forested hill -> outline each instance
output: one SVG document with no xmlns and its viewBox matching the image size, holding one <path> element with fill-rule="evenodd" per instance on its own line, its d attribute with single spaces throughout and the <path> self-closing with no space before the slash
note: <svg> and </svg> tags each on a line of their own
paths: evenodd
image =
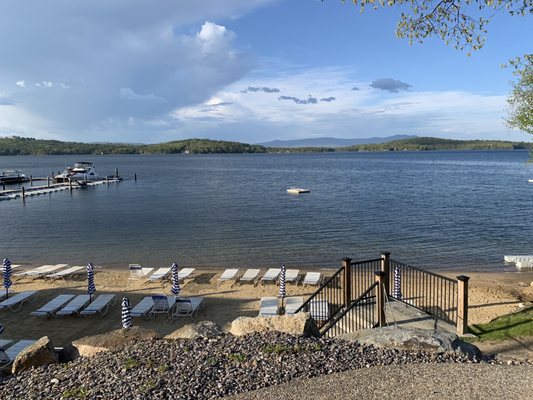
<svg viewBox="0 0 533 400">
<path fill-rule="evenodd" d="M 533 143 L 529 142 L 517 142 L 489 140 L 458 140 L 444 139 L 429 137 L 419 137 L 377 144 L 365 144 L 346 147 L 338 150 L 349 151 L 419 151 L 442 150 L 502 150 L 525 149 L 533 149 Z"/>
<path fill-rule="evenodd" d="M 114 143 L 108 144 L 94 144 L 75 142 L 64 142 L 53 140 L 43 140 L 30 138 L 16 137 L 9 137 L 7 138 L 0 138 L 0 155 L 71 155 L 94 154 L 161 154 L 188 153 L 196 154 L 211 153 L 262 153 L 266 152 L 266 148 L 256 145 L 225 141 L 218 141 L 203 139 L 193 139 L 167 142 L 159 144 L 143 145 Z"/>
<path fill-rule="evenodd" d="M 236 142 L 201 139 L 192 139 L 147 145 L 112 143 L 106 144 L 71 142 L 67 142 L 18 137 L 0 137 L 0 155 L 48 155 L 123 154 L 177 154 L 182 153 L 201 154 L 244 153 L 280 153 L 350 151 L 416 151 L 439 150 L 490 150 L 533 149 L 533 143 L 523 142 L 475 140 L 471 141 L 441 139 L 428 137 L 419 137 L 376 144 L 363 144 L 347 147 L 331 148 L 315 147 L 293 148 L 267 148 L 262 146 Z"/>
</svg>

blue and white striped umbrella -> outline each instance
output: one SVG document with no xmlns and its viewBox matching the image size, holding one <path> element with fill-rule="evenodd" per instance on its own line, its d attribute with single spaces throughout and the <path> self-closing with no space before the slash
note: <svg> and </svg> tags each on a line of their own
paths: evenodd
<svg viewBox="0 0 533 400">
<path fill-rule="evenodd" d="M 401 284 L 401 271 L 399 267 L 400 266 L 395 266 L 394 273 L 394 283 L 392 296 L 397 299 L 400 300 L 402 299 Z"/>
<path fill-rule="evenodd" d="M 178 267 L 177 263 L 173 263 L 171 269 L 171 279 L 172 283 L 171 292 L 174 296 L 178 296 L 181 290 L 179 283 L 179 276 Z"/>
<path fill-rule="evenodd" d="M 129 328 L 133 326 L 132 322 L 130 304 L 129 299 L 125 296 L 122 300 L 122 310 L 121 314 L 122 324 L 122 328 L 125 329 Z"/>
<path fill-rule="evenodd" d="M 92 302 L 92 295 L 95 293 L 96 289 L 94 282 L 94 269 L 93 265 L 90 261 L 86 267 L 87 271 L 88 291 L 89 296 L 90 294 L 90 302 Z"/>
<path fill-rule="evenodd" d="M 283 299 L 286 295 L 286 268 L 284 264 L 282 264 L 279 279 L 279 293 L 278 297 Z"/>
<path fill-rule="evenodd" d="M 6 298 L 8 298 L 9 294 L 9 288 L 12 284 L 11 277 L 12 271 L 11 264 L 11 263 L 7 258 L 3 260 L 3 276 L 4 286 L 6 290 Z"/>
<path fill-rule="evenodd" d="M 0 334 L 4 331 L 4 327 L 1 323 L 0 326 Z"/>
</svg>

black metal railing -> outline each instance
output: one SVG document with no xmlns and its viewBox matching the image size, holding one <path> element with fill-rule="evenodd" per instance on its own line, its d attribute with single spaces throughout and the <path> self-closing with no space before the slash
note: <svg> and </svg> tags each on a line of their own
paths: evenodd
<svg viewBox="0 0 533 400">
<path fill-rule="evenodd" d="M 327 325 L 344 306 L 345 308 L 344 299 L 344 267 L 341 267 L 318 288 L 295 312 L 305 311 L 310 313 L 317 323 L 319 327 Z"/>
<path fill-rule="evenodd" d="M 375 272 L 380 270 L 382 261 L 381 257 L 376 259 L 353 262 L 350 263 L 350 269 L 351 299 L 352 301 L 359 298 L 375 281 Z"/>
<path fill-rule="evenodd" d="M 377 323 L 376 305 L 376 301 L 378 282 L 374 282 L 355 300 L 349 306 L 345 308 L 326 325 L 321 330 L 321 335 L 333 337 L 345 333 L 349 333 L 364 329 L 369 329 L 375 327 Z"/>
<path fill-rule="evenodd" d="M 457 324 L 458 296 L 458 285 L 457 280 L 453 279 L 395 261 L 391 259 L 389 269 L 389 296 L 419 309 L 445 322 Z M 399 286 L 398 283 L 398 274 L 399 276 Z"/>
</svg>

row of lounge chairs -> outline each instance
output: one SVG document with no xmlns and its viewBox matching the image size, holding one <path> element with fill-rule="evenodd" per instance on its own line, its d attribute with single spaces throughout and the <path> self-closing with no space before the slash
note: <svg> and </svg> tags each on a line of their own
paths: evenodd
<svg viewBox="0 0 533 400">
<path fill-rule="evenodd" d="M 63 279 L 70 278 L 85 272 L 85 266 L 70 266 L 67 264 L 57 264 L 55 265 L 45 265 L 29 270 L 15 273 L 14 276 L 17 277 L 44 278 L 54 279 L 61 278 Z"/>
<path fill-rule="evenodd" d="M 37 310 L 30 314 L 34 316 L 65 316 L 77 314 L 80 315 L 93 315 L 98 313 L 104 315 L 107 313 L 109 306 L 115 303 L 115 295 L 111 294 L 103 294 L 96 297 L 94 301 L 90 302 L 90 296 L 86 294 L 75 295 L 69 294 L 63 294 L 57 296 Z"/>
<path fill-rule="evenodd" d="M 203 298 L 199 297 L 181 298 L 179 297 L 160 295 L 145 296 L 137 305 L 132 308 L 131 313 L 132 317 L 154 318 L 156 314 L 166 313 L 170 319 L 171 318 L 182 316 L 190 316 L 197 315 L 199 310 L 203 307 Z"/>
<path fill-rule="evenodd" d="M 169 277 L 171 271 L 171 267 L 163 267 L 159 268 L 154 271 L 154 268 L 147 267 L 143 267 L 138 264 L 129 264 L 130 279 L 146 279 L 152 282 L 161 281 Z M 178 280 L 184 280 L 190 278 L 194 275 L 195 268 L 183 268 L 178 270 Z"/>
<path fill-rule="evenodd" d="M 261 283 L 274 282 L 278 280 L 280 272 L 280 268 L 269 268 L 259 280 L 260 269 L 247 269 L 242 276 L 238 277 L 239 269 L 226 269 L 219 278 L 219 283 L 230 281 L 233 281 L 241 283 L 246 282 L 258 283 L 260 281 Z M 318 285 L 321 280 L 321 272 L 308 272 L 305 276 L 302 283 L 305 285 Z M 285 282 L 298 284 L 300 277 L 300 269 L 286 269 Z"/>
</svg>

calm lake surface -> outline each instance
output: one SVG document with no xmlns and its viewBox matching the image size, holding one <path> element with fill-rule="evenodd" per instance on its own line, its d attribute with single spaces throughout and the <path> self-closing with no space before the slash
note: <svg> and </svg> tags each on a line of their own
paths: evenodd
<svg viewBox="0 0 533 400">
<path fill-rule="evenodd" d="M 274 267 L 284 262 L 287 266 L 333 267 L 339 265 L 342 257 L 358 259 L 376 258 L 381 251 L 390 251 L 394 259 L 429 269 L 515 270 L 503 264 L 503 254 L 533 254 L 533 184 L 527 184 L 533 177 L 533 165 L 527 165 L 528 151 L 494 151 L 490 152 L 439 152 L 210 155 L 124 156 L 42 156 L 0 157 L 0 168 L 16 168 L 34 176 L 46 176 L 78 161 L 93 161 L 100 176 L 112 175 L 116 167 L 124 178 L 139 177 L 120 183 L 30 197 L 24 203 L 19 199 L 0 202 L 1 231 L 0 257 L 9 257 L 13 263 L 47 264 L 52 263 L 119 265 L 138 263 L 147 266 L 169 266 L 175 260 L 182 266 Z M 310 194 L 290 195 L 285 190 L 293 186 L 311 189 Z"/>
</svg>

